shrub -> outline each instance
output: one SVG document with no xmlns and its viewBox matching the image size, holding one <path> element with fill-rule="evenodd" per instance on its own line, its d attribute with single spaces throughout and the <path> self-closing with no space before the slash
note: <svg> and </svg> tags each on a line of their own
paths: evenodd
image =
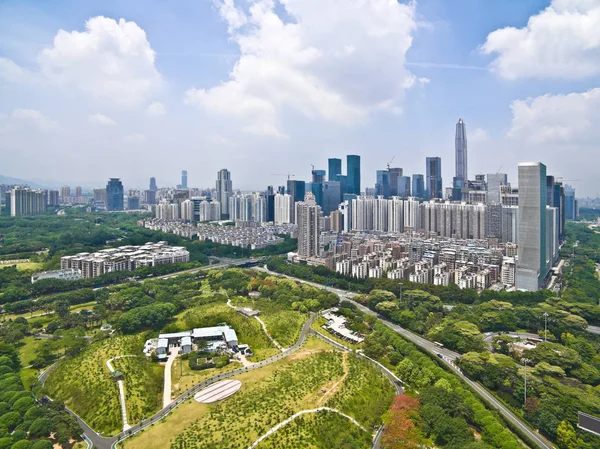
<svg viewBox="0 0 600 449">
<path fill-rule="evenodd" d="M 49 436 L 52 430 L 52 424 L 50 420 L 46 418 L 38 418 L 30 425 L 29 429 L 30 435 L 37 438 L 41 437 L 45 437 Z"/>
<path fill-rule="evenodd" d="M 35 405 L 35 401 L 32 397 L 28 396 L 26 397 L 22 397 L 14 402 L 12 409 L 12 410 L 18 412 L 23 417 L 26 413 L 31 407 Z"/>
<path fill-rule="evenodd" d="M 21 440 L 12 445 L 11 449 L 31 449 L 32 447 L 32 442 L 27 440 Z"/>
</svg>

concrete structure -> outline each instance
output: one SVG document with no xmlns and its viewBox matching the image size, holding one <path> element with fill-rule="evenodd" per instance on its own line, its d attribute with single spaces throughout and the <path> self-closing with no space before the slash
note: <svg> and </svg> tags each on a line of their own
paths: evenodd
<svg viewBox="0 0 600 449">
<path fill-rule="evenodd" d="M 546 237 L 547 228 L 546 223 L 546 166 L 538 161 L 528 163 L 520 163 L 518 168 L 519 188 L 519 215 L 518 238 L 519 256 L 516 271 L 516 287 L 521 290 L 536 291 L 544 286 L 544 280 L 548 272 L 546 253 L 547 244 Z"/>
<path fill-rule="evenodd" d="M 189 252 L 183 247 L 171 247 L 163 241 L 156 243 L 149 242 L 141 246 L 125 246 L 100 250 L 93 253 L 81 253 L 74 255 L 61 257 L 61 270 L 69 269 L 80 270 L 84 279 L 96 277 L 106 273 L 118 271 L 132 271 L 140 267 L 150 267 L 168 263 L 189 262 Z"/>
<path fill-rule="evenodd" d="M 460 117 L 456 125 L 455 142 L 455 177 L 461 180 L 464 186 L 467 184 L 468 178 L 468 163 L 466 126 L 463 120 Z"/>
<path fill-rule="evenodd" d="M 234 349 L 239 345 L 237 334 L 234 329 L 227 325 L 222 325 L 213 327 L 197 328 L 192 330 L 175 333 L 160 334 L 158 348 L 160 348 L 161 343 L 173 346 L 180 346 L 183 353 L 191 352 L 192 348 L 192 343 L 197 343 L 200 341 L 215 343 L 225 343 L 227 347 Z M 217 348 L 220 345 L 209 345 L 209 347 Z"/>
<path fill-rule="evenodd" d="M 45 192 L 41 190 L 31 190 L 31 189 L 19 186 L 16 186 L 6 194 L 7 205 L 10 211 L 10 216 L 30 216 L 43 214 L 46 210 L 46 204 L 47 202 Z"/>
<path fill-rule="evenodd" d="M 323 315 L 323 317 L 329 321 L 323 325 L 323 328 L 335 335 L 343 339 L 355 344 L 359 344 L 363 342 L 364 338 L 355 332 L 347 329 L 346 324 L 347 321 L 345 317 L 337 315 L 333 312 L 338 311 L 334 309 L 334 310 Z"/>
<path fill-rule="evenodd" d="M 169 344 L 168 339 L 163 338 L 159 338 L 157 348 L 157 358 L 160 360 L 164 360 L 168 358 L 169 349 Z"/>
<path fill-rule="evenodd" d="M 288 224 L 292 223 L 292 216 L 293 200 L 291 195 L 287 194 L 276 194 L 274 200 L 274 221 L 275 225 Z"/>
<path fill-rule="evenodd" d="M 191 337 L 187 336 L 181 338 L 181 353 L 186 354 L 186 353 L 190 353 L 192 350 L 192 341 Z"/>
<path fill-rule="evenodd" d="M 33 274 L 31 277 L 31 282 L 34 283 L 40 280 L 45 279 L 54 279 L 68 281 L 74 281 L 79 280 L 83 278 L 81 270 L 77 269 L 62 269 L 60 270 L 46 271 Z"/>
<path fill-rule="evenodd" d="M 124 210 L 124 191 L 123 186 L 119 178 L 110 178 L 110 179 L 106 187 L 106 211 L 120 211 Z"/>
<path fill-rule="evenodd" d="M 359 155 L 347 155 L 347 177 L 346 192 L 344 193 L 349 193 L 357 195 L 361 195 L 361 161 Z"/>
<path fill-rule="evenodd" d="M 225 219 L 229 218 L 229 198 L 232 196 L 233 192 L 231 176 L 230 172 L 226 169 L 221 169 L 218 173 L 216 184 L 216 199 L 219 203 L 221 208 L 221 219 Z"/>
<path fill-rule="evenodd" d="M 442 175 L 441 158 L 437 157 L 426 157 L 426 177 L 425 181 L 426 195 L 426 199 L 442 199 Z"/>
<path fill-rule="evenodd" d="M 305 197 L 305 201 L 296 204 L 296 220 L 298 227 L 298 254 L 302 257 L 313 257 L 319 255 L 319 237 L 320 227 L 321 207 L 317 205 L 313 193 L 307 193 Z"/>
</svg>

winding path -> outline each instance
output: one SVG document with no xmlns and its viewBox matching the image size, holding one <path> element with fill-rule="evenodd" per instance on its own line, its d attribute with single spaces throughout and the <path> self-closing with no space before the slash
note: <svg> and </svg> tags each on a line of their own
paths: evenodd
<svg viewBox="0 0 600 449">
<path fill-rule="evenodd" d="M 123 425 L 123 432 L 131 428 L 127 421 L 126 400 L 124 384 L 124 380 L 118 380 L 117 382 L 119 391 L 121 410 Z M 110 359 L 105 362 L 112 375 L 116 371 L 112 365 L 112 361 L 114 360 L 131 357 L 139 357 L 136 355 L 122 355 Z"/>
<path fill-rule="evenodd" d="M 178 354 L 178 347 L 173 346 L 166 362 L 164 373 L 163 398 L 163 408 L 167 407 L 172 401 L 171 395 L 172 389 L 172 365 Z"/>
<path fill-rule="evenodd" d="M 307 414 L 317 413 L 325 411 L 336 413 L 346 418 L 362 430 L 368 432 L 364 427 L 353 418 L 346 414 L 338 410 L 327 407 L 320 407 L 316 409 L 307 410 L 303 410 L 297 413 L 278 424 L 273 427 L 248 447 L 248 449 L 253 449 L 257 447 L 260 443 L 278 430 L 291 422 L 300 416 Z"/>
</svg>

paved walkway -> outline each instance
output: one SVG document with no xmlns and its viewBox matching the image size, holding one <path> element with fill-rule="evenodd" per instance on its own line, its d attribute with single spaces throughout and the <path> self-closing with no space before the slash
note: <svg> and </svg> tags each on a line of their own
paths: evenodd
<svg viewBox="0 0 600 449">
<path fill-rule="evenodd" d="M 125 393 L 124 382 L 122 379 L 117 381 L 119 392 L 121 409 L 123 425 L 123 432 L 131 428 L 127 421 L 126 398 Z M 114 373 L 115 370 L 111 362 L 118 359 L 130 357 L 139 357 L 135 355 L 124 355 L 122 356 L 115 357 L 105 362 L 111 374 Z"/>
<path fill-rule="evenodd" d="M 320 407 L 320 408 L 309 410 L 304 410 L 297 413 L 273 427 L 266 433 L 256 440 L 253 444 L 248 447 L 248 449 L 252 449 L 257 447 L 260 443 L 278 430 L 291 422 L 298 417 L 305 414 L 317 413 L 323 411 L 327 411 L 331 412 L 336 413 L 348 419 L 362 430 L 368 432 L 364 427 L 353 418 L 343 413 L 338 410 L 327 407 Z"/>
<path fill-rule="evenodd" d="M 171 347 L 171 353 L 170 353 L 165 366 L 164 375 L 163 401 L 163 408 L 167 407 L 172 401 L 171 397 L 172 387 L 172 366 L 174 361 L 177 357 L 178 353 L 178 347 Z M 181 359 L 179 363 L 184 363 Z"/>
</svg>

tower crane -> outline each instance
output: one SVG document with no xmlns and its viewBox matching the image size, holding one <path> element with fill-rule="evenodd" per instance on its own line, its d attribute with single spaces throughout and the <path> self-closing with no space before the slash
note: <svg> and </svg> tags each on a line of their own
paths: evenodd
<svg viewBox="0 0 600 449">
<path fill-rule="evenodd" d="M 297 175 L 289 173 L 283 174 L 278 173 L 274 174 L 272 172 L 271 176 L 287 176 L 287 180 L 289 181 L 291 177 L 295 177 Z"/>
<path fill-rule="evenodd" d="M 390 167 L 395 158 L 395 156 L 393 156 L 391 160 L 387 163 L 387 168 L 389 172 L 390 168 Z"/>
</svg>

